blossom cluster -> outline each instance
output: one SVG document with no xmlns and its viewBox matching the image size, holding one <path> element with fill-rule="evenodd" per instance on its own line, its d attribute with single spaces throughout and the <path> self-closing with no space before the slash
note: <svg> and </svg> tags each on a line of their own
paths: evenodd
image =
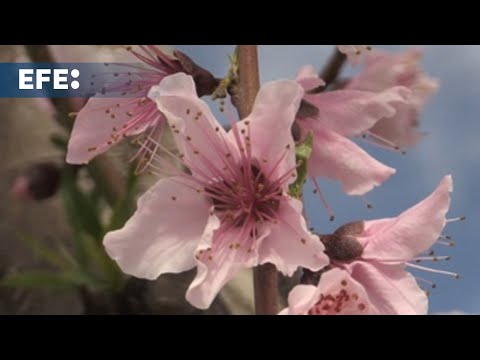
<svg viewBox="0 0 480 360">
<path fill-rule="evenodd" d="M 420 115 L 425 104 L 438 87 L 437 82 L 426 75 L 420 67 L 421 51 L 417 49 L 398 54 L 385 53 L 366 45 L 339 45 L 338 49 L 355 65 L 363 64 L 360 73 L 340 86 L 332 88 L 322 80 L 312 66 L 304 66 L 294 78 L 263 83 L 248 117 L 231 121 L 227 132 L 202 97 L 213 94 L 221 82 L 178 50 L 169 56 L 154 46 L 127 47 L 130 54 L 145 65 L 144 70 L 115 89 L 129 97 L 91 98 L 77 116 L 69 143 L 67 162 L 82 165 L 126 138 L 134 137 L 140 148 L 132 158 L 140 159 L 138 168 L 158 175 L 158 181 L 139 198 L 136 212 L 121 229 L 107 233 L 103 242 L 107 252 L 127 275 L 153 280 L 166 273 L 180 273 L 196 267 L 197 273 L 186 294 L 187 301 L 201 309 L 208 308 L 224 285 L 243 269 L 270 263 L 287 277 L 303 271 L 302 283 L 293 288 L 288 298 L 288 307 L 279 314 L 427 314 L 428 308 L 427 295 L 420 285 L 426 281 L 407 272 L 410 268 L 456 276 L 452 273 L 417 265 L 422 261 L 448 259 L 431 255 L 430 248 L 436 244 L 447 243 L 442 240 L 453 185 L 451 176 L 447 174 L 431 195 L 396 217 L 347 223 L 331 234 L 318 234 L 309 229 L 304 213 L 303 195 L 291 190 L 301 177 L 311 180 L 330 213 L 317 181 L 322 177 L 338 182 L 347 196 L 362 196 L 384 183 L 395 174 L 395 169 L 375 159 L 358 144 L 364 141 L 399 152 L 415 145 L 424 136 L 418 129 Z M 160 139 L 167 128 L 175 140 L 176 151 L 166 148 Z M 298 147 L 311 143 L 307 157 L 298 156 Z"/>
</svg>

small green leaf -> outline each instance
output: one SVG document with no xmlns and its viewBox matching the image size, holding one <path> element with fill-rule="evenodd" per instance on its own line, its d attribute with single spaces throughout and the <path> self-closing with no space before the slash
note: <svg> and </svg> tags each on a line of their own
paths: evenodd
<svg viewBox="0 0 480 360">
<path fill-rule="evenodd" d="M 88 234 L 96 239 L 102 239 L 104 234 L 102 226 L 100 222 L 96 205 L 88 196 L 81 192 L 76 183 L 74 174 L 71 168 L 67 167 L 63 170 L 61 193 L 63 198 L 66 211 L 74 237 L 76 250 L 75 255 L 80 264 L 85 264 L 87 260 L 82 242 L 83 234 Z"/>
<path fill-rule="evenodd" d="M 53 134 L 50 136 L 50 140 L 52 143 L 54 145 L 61 150 L 62 150 L 66 151 L 68 147 L 68 139 L 63 135 L 57 134 Z"/>
<path fill-rule="evenodd" d="M 72 289 L 78 286 L 85 285 L 85 282 L 67 273 L 64 274 L 41 270 L 31 270 L 8 275 L 0 281 L 0 285 L 10 287 L 37 288 L 55 290 L 67 290 Z"/>
<path fill-rule="evenodd" d="M 18 233 L 17 237 L 33 250 L 32 251 L 48 263 L 53 266 L 58 268 L 62 270 L 66 270 L 72 268 L 73 264 L 66 258 L 59 253 L 54 251 L 43 244 L 39 240 L 32 237 L 26 234 Z"/>
<path fill-rule="evenodd" d="M 136 191 L 136 186 L 138 181 L 138 177 L 135 173 L 135 165 L 130 167 L 126 185 L 127 187 L 126 193 L 124 198 L 120 199 L 114 207 L 110 222 L 106 230 L 111 231 L 121 228 L 125 223 L 132 215 L 135 209 Z"/>
<path fill-rule="evenodd" d="M 313 146 L 313 133 L 309 131 L 304 141 L 296 145 L 296 160 L 298 165 L 297 170 L 297 177 L 296 181 L 289 186 L 289 192 L 291 196 L 300 199 L 303 194 L 303 187 L 307 179 L 308 165 L 308 161 L 311 155 Z"/>
<path fill-rule="evenodd" d="M 229 58 L 230 66 L 227 75 L 220 81 L 218 86 L 211 96 L 212 100 L 221 99 L 225 98 L 229 92 L 234 91 L 233 87 L 238 81 L 238 67 L 239 69 L 238 60 L 238 45 L 232 54 L 228 56 Z"/>
<path fill-rule="evenodd" d="M 89 262 L 97 268 L 101 273 L 102 279 L 104 279 L 106 284 L 110 289 L 117 290 L 122 287 L 124 278 L 122 273 L 116 264 L 107 254 L 102 244 L 89 236 L 85 235 L 83 240 L 84 250 Z"/>
</svg>

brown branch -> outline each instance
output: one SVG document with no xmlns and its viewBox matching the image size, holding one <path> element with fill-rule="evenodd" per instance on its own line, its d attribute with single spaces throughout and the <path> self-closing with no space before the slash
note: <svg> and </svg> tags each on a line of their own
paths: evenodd
<svg viewBox="0 0 480 360">
<path fill-rule="evenodd" d="M 112 164 L 107 155 L 100 155 L 91 161 L 87 167 L 92 177 L 95 181 L 104 191 L 108 202 L 113 205 L 120 199 L 124 198 L 126 191 L 126 184 L 124 179 L 116 167 Z M 80 109 L 74 99 L 70 98 L 49 98 L 56 110 L 57 114 L 56 118 L 59 124 L 70 132 L 73 126 L 73 122 L 69 114 L 78 112 Z M 56 62 L 48 46 L 49 45 L 25 45 L 26 50 L 31 60 L 38 63 L 52 63 Z"/>
<path fill-rule="evenodd" d="M 322 91 L 336 80 L 341 71 L 344 64 L 346 60 L 346 56 L 342 53 L 335 47 L 334 53 L 333 53 L 324 67 L 319 73 L 319 77 L 325 81 L 325 85 L 312 90 L 309 92 L 314 94 L 322 92 Z"/>
<path fill-rule="evenodd" d="M 257 315 L 276 315 L 278 312 L 278 299 L 277 295 L 278 289 L 278 276 L 276 267 L 272 264 L 269 263 L 255 267 L 253 275 L 254 280 L 255 310 Z"/>
<path fill-rule="evenodd" d="M 260 87 L 257 45 L 238 45 L 238 57 L 239 69 L 238 73 L 239 79 L 237 97 L 238 95 L 238 104 L 237 106 L 240 117 L 245 118 L 251 113 L 255 99 Z"/>
<path fill-rule="evenodd" d="M 236 95 L 236 105 L 241 118 L 245 118 L 251 113 L 255 99 L 260 87 L 258 59 L 257 45 L 239 45 L 238 49 L 239 79 Z M 278 311 L 277 300 L 278 285 L 277 284 L 277 271 L 274 265 L 270 264 L 265 264 L 255 268 L 253 278 L 254 282 L 255 304 L 255 310 L 257 315 L 276 315 Z"/>
</svg>

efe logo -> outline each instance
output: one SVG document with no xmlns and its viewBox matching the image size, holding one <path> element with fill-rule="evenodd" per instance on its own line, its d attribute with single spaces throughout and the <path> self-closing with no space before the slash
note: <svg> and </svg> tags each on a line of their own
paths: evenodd
<svg viewBox="0 0 480 360">
<path fill-rule="evenodd" d="M 34 89 L 39 90 L 43 89 L 43 83 L 47 83 L 51 82 L 52 69 L 19 69 L 19 90 L 32 90 Z M 69 90 L 68 77 L 69 69 L 53 69 L 53 89 L 58 90 Z M 75 90 L 80 87 L 80 83 L 76 79 L 70 83 L 71 88 Z M 74 78 L 78 78 L 80 74 L 79 70 L 73 69 L 70 74 Z"/>
</svg>

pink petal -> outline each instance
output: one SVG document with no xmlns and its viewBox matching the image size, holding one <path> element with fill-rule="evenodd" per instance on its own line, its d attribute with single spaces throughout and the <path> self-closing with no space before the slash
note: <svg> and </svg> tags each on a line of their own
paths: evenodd
<svg viewBox="0 0 480 360">
<path fill-rule="evenodd" d="M 369 263 L 358 261 L 347 266 L 353 278 L 363 285 L 371 302 L 378 310 L 381 315 L 423 315 L 427 314 L 428 308 L 428 300 L 424 291 L 420 288 L 411 274 L 407 273 L 401 265 L 387 265 L 376 263 Z"/>
<path fill-rule="evenodd" d="M 375 186 L 379 186 L 395 173 L 395 169 L 386 166 L 374 159 L 358 146 L 348 139 L 330 130 L 318 128 L 314 130 L 314 140 L 313 151 L 309 163 L 308 171 L 310 176 L 316 177 L 323 176 L 330 179 L 340 181 L 342 185 L 344 192 L 350 195 L 362 195 L 372 190 Z M 302 132 L 308 131 L 308 126 L 301 122 Z"/>
<path fill-rule="evenodd" d="M 278 315 L 307 315 L 308 311 L 316 304 L 320 297 L 320 292 L 317 286 L 310 285 L 296 285 L 290 292 L 288 296 L 288 307 L 282 310 Z"/>
<path fill-rule="evenodd" d="M 396 218 L 383 218 L 385 219 L 381 219 L 366 221 L 364 221 L 364 230 L 362 234 L 362 239 L 367 239 L 371 236 L 381 232 L 382 231 L 390 226 L 395 222 Z"/>
<path fill-rule="evenodd" d="M 151 116 L 146 117 L 149 121 L 133 127 L 127 130 L 124 127 L 132 118 L 131 114 L 136 114 L 139 110 L 138 102 L 141 99 L 111 98 L 91 98 L 78 114 L 75 121 L 68 145 L 68 151 L 66 161 L 72 164 L 81 164 L 86 163 L 96 156 L 104 152 L 124 138 L 121 133 L 125 132 L 127 136 L 139 133 L 139 130 L 143 130 L 157 121 L 161 121 L 162 116 L 149 100 L 143 107 L 145 112 Z"/>
<path fill-rule="evenodd" d="M 183 73 L 178 73 L 164 78 L 159 86 L 154 86 L 149 93 L 149 97 L 156 102 L 159 108 L 165 115 L 172 129 L 176 144 L 185 157 L 188 164 L 201 164 L 202 171 L 207 172 L 206 168 L 212 168 L 211 164 L 215 164 L 219 167 L 223 167 L 227 154 L 233 152 L 226 138 L 226 133 L 222 126 L 215 118 L 211 112 L 209 106 L 197 96 L 195 85 L 192 77 Z M 190 169 L 195 173 L 195 165 Z M 210 175 L 215 176 L 213 169 Z"/>
<path fill-rule="evenodd" d="M 406 103 L 408 104 L 398 104 L 396 107 L 396 113 L 393 117 L 381 119 L 369 130 L 374 134 L 393 143 L 401 148 L 412 147 L 416 145 L 423 136 L 421 132 L 419 132 L 417 128 L 419 115 L 419 111 L 414 105 Z"/>
<path fill-rule="evenodd" d="M 237 127 L 242 138 L 246 136 L 250 137 L 252 157 L 261 163 L 263 171 L 267 174 L 272 173 L 272 178 L 277 178 L 295 169 L 295 147 L 291 131 L 291 127 L 295 119 L 303 94 L 303 90 L 295 81 L 283 80 L 268 83 L 262 86 L 256 98 L 251 114 L 241 122 L 237 123 Z M 230 141 L 234 143 L 234 129 L 229 132 Z M 245 130 L 245 135 L 241 134 L 241 130 Z"/>
<path fill-rule="evenodd" d="M 283 310 L 283 314 L 298 315 L 363 315 L 374 314 L 378 313 L 371 303 L 363 286 L 350 276 L 349 272 L 335 268 L 322 274 L 320 281 L 317 287 L 309 285 L 300 285 L 295 287 L 290 293 L 288 299 L 288 311 Z"/>
<path fill-rule="evenodd" d="M 381 91 L 393 86 L 402 85 L 407 86 L 411 85 L 411 82 L 399 81 L 403 79 L 409 79 L 414 80 L 416 75 L 420 73 L 419 61 L 422 55 L 420 49 L 410 49 L 409 51 L 398 53 L 389 53 L 376 50 L 366 55 L 366 65 L 360 74 L 352 79 L 352 81 L 348 84 L 348 88 L 369 91 Z"/>
<path fill-rule="evenodd" d="M 396 86 L 405 86 L 413 92 L 406 103 L 396 105 L 397 114 L 393 117 L 379 121 L 371 130 L 371 132 L 401 147 L 412 147 L 421 139 L 422 135 L 416 128 L 419 122 L 419 116 L 428 99 L 436 92 L 439 86 L 438 81 L 425 75 L 420 66 L 422 52 L 418 49 L 412 49 L 401 53 L 387 53 L 376 51 L 367 55 L 365 69 L 347 85 L 347 89 L 352 89 L 377 92 Z"/>
<path fill-rule="evenodd" d="M 313 234 L 308 230 L 306 222 L 302 214 L 303 204 L 292 197 L 281 202 L 278 212 L 278 222 L 275 224 L 270 224 L 270 234 L 260 244 L 258 251 L 260 264 L 271 263 L 275 265 L 277 269 L 287 276 L 292 276 L 299 267 L 307 268 L 313 271 L 317 271 L 329 264 L 329 260 L 324 251 L 324 247 L 317 236 Z"/>
<path fill-rule="evenodd" d="M 255 266 L 257 263 L 257 255 L 255 251 L 251 251 L 245 246 L 238 248 L 232 247 L 228 245 L 243 242 L 246 235 L 241 227 L 228 228 L 229 224 L 222 224 L 218 229 L 218 221 L 213 215 L 215 226 L 211 226 L 212 237 L 205 236 L 204 239 L 197 249 L 197 274 L 187 291 L 186 298 L 192 305 L 200 309 L 207 309 L 211 304 L 223 286 L 237 274 L 242 269 Z M 261 241 L 263 236 L 256 240 Z"/>
<path fill-rule="evenodd" d="M 374 126 L 376 122 L 383 118 L 389 118 L 395 115 L 396 111 L 396 107 L 407 102 L 410 95 L 411 91 L 403 87 L 394 87 L 378 93 L 352 90 L 341 90 L 321 93 L 314 95 L 305 95 L 304 99 L 315 106 L 319 109 L 319 114 L 314 118 L 308 120 L 313 128 L 322 127 L 328 127 L 329 129 L 347 137 L 358 136 Z"/>
<path fill-rule="evenodd" d="M 301 68 L 297 74 L 296 81 L 302 86 L 305 91 L 309 91 L 311 90 L 325 85 L 325 82 L 319 77 L 318 72 L 313 66 L 308 65 Z"/>
<path fill-rule="evenodd" d="M 445 217 L 450 205 L 450 195 L 453 186 L 451 176 L 446 176 L 435 191 L 428 197 L 413 207 L 404 212 L 394 220 L 390 220 L 388 226 L 384 226 L 374 233 L 370 230 L 371 235 L 362 240 L 366 245 L 362 258 L 367 259 L 375 259 L 380 261 L 401 262 L 409 261 L 421 253 L 429 249 L 438 239 L 446 223 Z"/>
<path fill-rule="evenodd" d="M 104 245 L 109 256 L 117 262 L 123 272 L 133 276 L 152 280 L 165 273 L 179 273 L 190 269 L 195 266 L 194 252 L 201 239 L 209 218 L 211 203 L 194 189 L 181 183 L 183 180 L 175 177 L 170 179 L 161 179 L 147 192 L 139 200 L 136 212 L 125 225 L 122 229 L 108 233 L 104 239 Z"/>
</svg>

